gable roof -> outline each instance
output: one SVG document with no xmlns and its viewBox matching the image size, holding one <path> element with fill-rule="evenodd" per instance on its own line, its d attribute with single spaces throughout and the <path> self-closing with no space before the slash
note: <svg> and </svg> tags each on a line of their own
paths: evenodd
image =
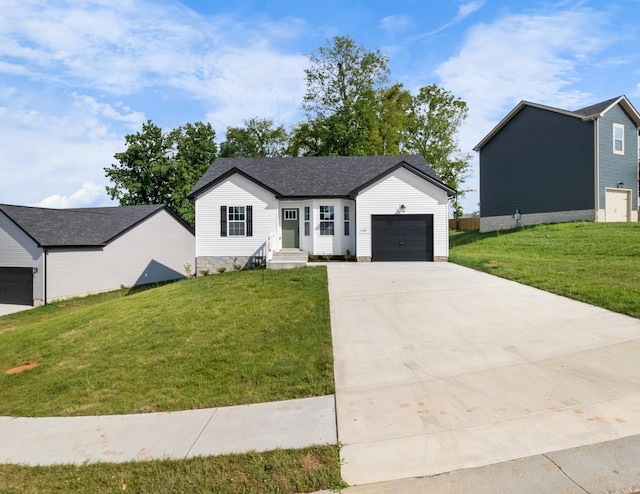
<svg viewBox="0 0 640 494">
<path fill-rule="evenodd" d="M 478 151 L 490 140 L 519 112 L 526 106 L 533 107 L 582 119 L 584 121 L 594 120 L 601 117 L 614 106 L 619 104 L 636 124 L 640 128 L 640 115 L 625 95 L 617 97 L 576 110 L 570 111 L 530 102 L 526 101 L 522 101 L 497 124 L 473 149 Z"/>
<path fill-rule="evenodd" d="M 165 205 L 146 205 L 90 208 L 58 209 L 43 208 L 0 204 L 0 210 L 41 247 L 98 247 L 106 245 L 117 237 L 160 210 L 165 209 L 175 216 Z"/>
<path fill-rule="evenodd" d="M 189 197 L 194 198 L 200 193 L 232 175 L 238 173 L 270 191 L 278 197 L 353 197 L 364 187 L 401 167 L 406 169 L 446 191 L 450 195 L 455 195 L 455 191 L 446 185 L 422 156 L 412 155 L 402 156 L 354 156 L 308 157 L 234 158 L 219 158 L 215 160 L 190 192 Z"/>
</svg>

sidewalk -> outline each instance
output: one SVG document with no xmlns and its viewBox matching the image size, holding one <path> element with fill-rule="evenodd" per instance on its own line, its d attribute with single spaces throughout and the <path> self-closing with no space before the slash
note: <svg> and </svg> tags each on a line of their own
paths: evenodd
<svg viewBox="0 0 640 494">
<path fill-rule="evenodd" d="M 279 448 L 292 449 L 324 444 L 335 444 L 337 439 L 334 395 L 277 402 L 174 412 L 107 416 L 27 418 L 0 417 L 0 463 L 35 465 L 96 462 L 124 462 L 136 460 L 181 458 L 272 450 Z"/>
</svg>

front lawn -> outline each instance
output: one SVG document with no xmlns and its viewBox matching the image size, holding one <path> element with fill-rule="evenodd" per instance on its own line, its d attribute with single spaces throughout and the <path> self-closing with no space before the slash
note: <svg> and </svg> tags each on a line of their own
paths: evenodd
<svg viewBox="0 0 640 494">
<path fill-rule="evenodd" d="M 640 223 L 599 223 L 577 222 L 549 225 L 543 225 L 499 232 L 455 232 L 450 235 L 450 261 L 565 296 L 635 317 L 640 319 Z"/>
<path fill-rule="evenodd" d="M 276 271 L 250 270 L 181 281 L 129 295 L 127 290 L 63 302 L 0 318 L 0 415 L 21 416 L 61 416 L 139 413 L 215 407 L 333 394 L 333 366 L 326 267 Z M 4 372 L 26 362 L 38 363 L 33 369 L 9 375 Z"/>
</svg>

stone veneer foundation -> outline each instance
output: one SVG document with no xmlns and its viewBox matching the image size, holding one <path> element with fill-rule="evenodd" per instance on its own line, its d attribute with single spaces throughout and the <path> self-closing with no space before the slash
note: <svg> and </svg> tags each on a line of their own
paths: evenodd
<svg viewBox="0 0 640 494">
<path fill-rule="evenodd" d="M 196 260 L 196 276 L 201 276 L 207 274 L 216 274 L 222 271 L 230 271 L 244 269 L 264 265 L 264 258 L 257 256 L 199 256 Z"/>
</svg>

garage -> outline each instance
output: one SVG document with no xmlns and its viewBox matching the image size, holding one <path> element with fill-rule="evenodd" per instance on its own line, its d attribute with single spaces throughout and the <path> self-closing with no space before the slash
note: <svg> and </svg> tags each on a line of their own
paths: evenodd
<svg viewBox="0 0 640 494">
<path fill-rule="evenodd" d="M 5 304 L 33 305 L 33 273 L 32 268 L 16 267 L 0 267 L 0 303 Z"/>
<path fill-rule="evenodd" d="M 433 225 L 433 215 L 429 214 L 399 215 L 371 215 L 372 229 L 372 261 L 433 261 L 434 256 Z"/>
</svg>

